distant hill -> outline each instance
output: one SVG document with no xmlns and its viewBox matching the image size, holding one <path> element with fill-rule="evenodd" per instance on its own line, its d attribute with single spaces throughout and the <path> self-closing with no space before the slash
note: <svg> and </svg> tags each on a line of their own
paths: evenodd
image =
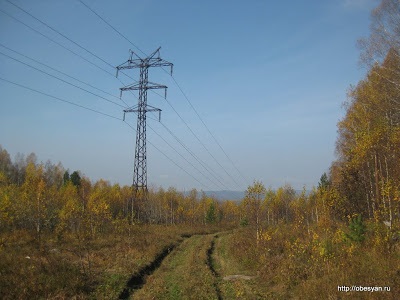
<svg viewBox="0 0 400 300">
<path fill-rule="evenodd" d="M 220 191 L 205 191 L 206 195 L 209 196 L 216 198 L 218 200 L 241 200 L 244 198 L 245 194 L 245 192 L 243 191 L 235 191 L 224 190 Z"/>
<path fill-rule="evenodd" d="M 218 200 L 231 200 L 238 201 L 242 200 L 245 196 L 245 191 L 236 191 L 226 190 L 222 190 L 220 191 L 204 191 L 205 194 Z M 302 190 L 295 190 L 296 194 L 299 195 L 302 193 Z M 190 193 L 188 192 L 183 192 L 186 197 Z M 306 193 L 307 196 L 310 192 L 308 189 Z M 197 196 L 201 197 L 201 191 Z"/>
<path fill-rule="evenodd" d="M 238 201 L 243 199 L 246 192 L 242 191 L 234 191 L 226 190 L 222 190 L 220 191 L 204 191 L 204 192 L 207 196 L 212 197 L 218 200 L 233 200 Z M 186 196 L 188 196 L 190 192 L 191 191 L 183 191 L 182 193 Z M 202 197 L 201 196 L 203 191 L 199 191 L 198 194 L 198 198 Z"/>
</svg>

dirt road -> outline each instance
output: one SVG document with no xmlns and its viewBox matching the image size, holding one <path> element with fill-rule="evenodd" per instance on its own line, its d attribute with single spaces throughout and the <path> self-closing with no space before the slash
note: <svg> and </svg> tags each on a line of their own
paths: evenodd
<svg viewBox="0 0 400 300">
<path fill-rule="evenodd" d="M 181 243 L 175 247 L 172 246 L 164 251 L 151 266 L 147 266 L 146 270 L 132 277 L 127 287 L 120 296 L 121 299 L 242 299 L 264 299 L 256 290 L 255 274 L 251 274 L 238 264 L 229 252 L 228 246 L 233 234 L 227 232 L 215 234 L 195 235 L 183 239 Z"/>
</svg>

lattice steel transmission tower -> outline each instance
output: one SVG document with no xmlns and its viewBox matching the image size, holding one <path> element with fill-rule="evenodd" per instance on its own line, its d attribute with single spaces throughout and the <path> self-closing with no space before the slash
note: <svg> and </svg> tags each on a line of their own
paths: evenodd
<svg viewBox="0 0 400 300">
<path fill-rule="evenodd" d="M 130 108 L 124 110 L 124 121 L 125 119 L 125 114 L 131 112 L 137 112 L 137 126 L 134 165 L 133 184 L 133 197 L 131 200 L 131 222 L 133 222 L 135 214 L 134 201 L 137 201 L 138 205 L 143 204 L 147 197 L 147 165 L 146 142 L 146 112 L 159 112 L 159 120 L 161 116 L 161 110 L 147 104 L 147 91 L 153 89 L 165 89 L 165 98 L 166 96 L 167 86 L 154 83 L 148 80 L 148 72 L 150 67 L 170 67 L 170 71 L 172 76 L 173 64 L 160 58 L 160 47 L 150 55 L 144 58 L 141 57 L 131 50 L 129 59 L 124 63 L 118 66 L 117 67 L 117 77 L 120 70 L 139 68 L 140 72 L 140 78 L 138 82 L 124 87 L 120 88 L 120 97 L 122 97 L 122 92 L 127 91 L 139 91 L 138 104 Z M 137 217 L 140 218 L 138 209 L 138 213 Z"/>
</svg>

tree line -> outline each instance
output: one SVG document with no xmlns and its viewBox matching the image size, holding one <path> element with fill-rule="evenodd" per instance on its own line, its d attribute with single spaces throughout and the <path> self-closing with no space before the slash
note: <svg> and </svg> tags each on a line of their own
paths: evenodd
<svg viewBox="0 0 400 300">
<path fill-rule="evenodd" d="M 35 153 L 25 157 L 19 153 L 13 162 L 8 152 L 0 146 L 0 230 L 25 229 L 35 232 L 39 241 L 42 232 L 51 232 L 60 235 L 66 232 L 83 233 L 93 237 L 98 233 L 114 230 L 123 224 L 130 223 L 132 188 L 127 186 L 113 185 L 103 179 L 93 182 L 77 170 L 70 174 L 60 163 L 54 164 L 50 161 L 38 163 Z M 134 200 L 135 223 L 147 223 L 173 225 L 179 224 L 194 225 L 220 224 L 225 226 L 254 225 L 259 227 L 278 224 L 282 222 L 291 222 L 299 217 L 310 223 L 316 221 L 321 216 L 323 209 L 317 207 L 318 189 L 307 195 L 305 190 L 299 196 L 289 184 L 276 190 L 266 189 L 261 182 L 256 181 L 247 189 L 244 201 L 219 201 L 195 189 L 186 194 L 172 187 L 166 190 L 162 188 L 149 190 L 146 201 L 140 202 Z"/>
<path fill-rule="evenodd" d="M 93 182 L 77 170 L 71 174 L 60 163 L 54 164 L 50 161 L 38 163 L 36 156 L 33 152 L 25 158 L 23 154 L 17 154 L 13 162 L 8 152 L 0 146 L 0 228 L 4 230 L 13 228 L 34 230 L 39 235 L 44 230 L 61 233 L 66 230 L 77 232 L 85 227 L 93 235 L 113 226 L 116 220 L 129 220 L 131 209 L 132 188 L 127 186 L 113 185 L 103 179 Z M 157 190 L 150 189 L 146 201 L 140 202 L 134 201 L 135 221 L 140 222 L 162 224 L 203 224 L 235 220 L 237 204 L 231 201 L 221 203 L 212 198 L 200 193 L 193 189 L 186 196 L 172 187 L 166 190 L 161 188 Z"/>
<path fill-rule="evenodd" d="M 336 145 L 337 159 L 331 165 L 330 172 L 331 188 L 335 195 L 332 200 L 335 205 L 335 213 L 339 216 L 344 216 L 356 213 L 361 214 L 365 217 L 387 222 L 390 226 L 395 221 L 400 219 L 400 204 L 400 2 L 395 0 L 383 0 L 377 8 L 373 10 L 370 36 L 359 41 L 362 62 L 368 69 L 367 76 L 355 86 L 351 87 L 348 96 L 348 100 L 345 104 L 346 112 L 344 117 L 338 124 L 338 136 Z"/>
</svg>

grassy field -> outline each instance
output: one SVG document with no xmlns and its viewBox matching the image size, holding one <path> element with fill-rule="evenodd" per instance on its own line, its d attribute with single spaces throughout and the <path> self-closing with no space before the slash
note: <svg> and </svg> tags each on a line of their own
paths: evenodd
<svg viewBox="0 0 400 300">
<path fill-rule="evenodd" d="M 39 249 L 33 236 L 25 231 L 16 231 L 1 235 L 0 240 L 0 299 L 116 299 L 124 289 L 130 277 L 152 262 L 157 255 L 170 245 L 177 245 L 183 240 L 182 236 L 187 236 L 196 233 L 204 233 L 216 231 L 212 228 L 193 228 L 173 226 L 167 226 L 135 225 L 128 231 L 121 233 L 103 234 L 93 239 L 87 240 L 79 239 L 75 236 L 64 236 L 61 241 L 55 236 L 44 236 Z"/>
<path fill-rule="evenodd" d="M 260 282 L 259 278 L 257 275 L 257 271 L 251 264 L 247 264 L 239 259 L 231 250 L 231 247 L 233 247 L 236 236 L 234 232 L 226 232 L 219 234 L 215 241 L 215 249 L 213 253 L 213 264 L 219 278 L 219 285 L 221 292 L 222 299 L 259 299 L 268 294 L 265 288 L 265 283 Z"/>
<path fill-rule="evenodd" d="M 272 227 L 264 231 L 258 243 L 256 239 L 255 228 L 248 227 L 221 234 L 215 241 L 215 249 L 213 257 L 213 261 L 220 278 L 220 291 L 223 299 L 393 299 L 398 299 L 400 282 L 400 250 L 397 246 L 388 250 L 383 242 L 377 247 L 377 237 L 374 232 L 367 233 L 368 241 L 357 244 L 346 241 L 339 234 L 342 229 L 338 228 L 335 233 L 324 236 L 318 228 L 313 228 L 314 232 L 309 234 L 305 231 L 296 230 L 294 227 L 282 225 L 276 228 Z M 338 291 L 338 286 L 348 286 L 377 287 L 390 287 L 390 292 L 347 292 Z M 247 275 L 229 280 L 223 280 L 230 275 Z"/>
<path fill-rule="evenodd" d="M 94 239 L 81 239 L 71 234 L 61 237 L 44 235 L 39 248 L 34 237 L 26 231 L 15 231 L 0 236 L 0 299 L 118 299 L 122 294 L 124 299 L 353 299 L 397 299 L 400 282 L 400 253 L 397 246 L 390 249 L 378 247 L 376 233 L 367 233 L 367 242 L 356 244 L 347 242 L 338 237 L 339 227 L 334 234 L 325 236 L 315 228 L 312 234 L 283 225 L 264 230 L 261 239 L 257 242 L 254 227 L 249 226 L 230 230 L 208 226 L 193 228 L 181 226 L 135 225 L 118 232 L 98 234 Z M 338 285 L 390 286 L 391 292 L 358 292 L 346 293 L 338 291 Z M 136 281 L 128 284 L 136 276 L 140 278 L 140 286 Z"/>
</svg>

